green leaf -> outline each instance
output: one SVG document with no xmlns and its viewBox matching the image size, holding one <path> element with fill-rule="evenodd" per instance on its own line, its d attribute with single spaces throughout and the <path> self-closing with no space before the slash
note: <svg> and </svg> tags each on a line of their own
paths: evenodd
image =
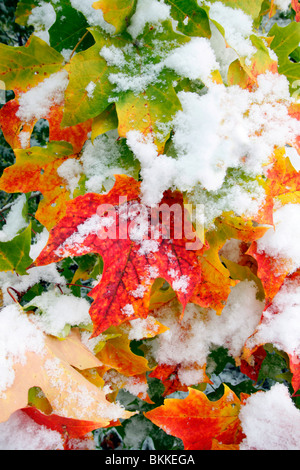
<svg viewBox="0 0 300 470">
<path fill-rule="evenodd" d="M 135 10 L 137 0 L 101 0 L 93 2 L 93 7 L 96 9 L 101 9 L 103 13 L 104 20 L 115 27 L 115 33 L 117 34 L 125 30 L 129 23 L 129 21 Z"/>
<path fill-rule="evenodd" d="M 177 30 L 183 33 L 188 36 L 198 36 L 210 38 L 211 34 L 208 16 L 205 10 L 199 6 L 195 0 L 165 0 L 165 3 L 171 6 L 171 15 L 174 19 L 174 20 L 178 21 Z"/>
<path fill-rule="evenodd" d="M 136 95 L 132 92 L 128 92 L 117 101 L 116 106 L 119 122 L 118 132 L 120 136 L 125 137 L 130 130 L 138 130 L 145 136 L 152 132 L 153 140 L 159 151 L 163 151 L 164 145 L 170 134 L 170 130 L 160 133 L 161 129 L 170 121 L 177 111 L 181 109 L 181 105 L 176 93 L 172 85 L 162 86 L 154 85 L 150 85 L 145 92 Z"/>
<path fill-rule="evenodd" d="M 66 67 L 69 73 L 69 83 L 65 93 L 65 108 L 62 123 L 62 127 L 71 126 L 95 117 L 104 111 L 109 104 L 108 99 L 113 89 L 113 87 L 108 78 L 110 71 L 105 59 L 99 55 L 103 46 L 108 46 L 112 44 L 112 39 L 107 35 L 96 28 L 88 29 L 93 35 L 95 42 L 93 46 L 88 49 L 73 56 L 70 62 Z M 92 95 L 88 94 L 87 88 L 91 83 L 94 87 Z"/>
<path fill-rule="evenodd" d="M 12 89 L 17 88 L 25 90 L 36 85 L 50 75 L 60 70 L 62 66 L 64 59 L 62 55 L 38 37 L 32 36 L 28 46 L 16 46 L 16 47 L 0 44 L 0 79 L 4 81 L 6 85 L 6 89 Z"/>
<path fill-rule="evenodd" d="M 0 242 L 0 271 L 10 271 L 15 272 L 20 275 L 24 275 L 27 274 L 26 269 L 29 267 L 33 260 L 29 256 L 31 240 L 31 224 L 29 224 L 27 228 L 11 240 L 6 242 Z"/>
<path fill-rule="evenodd" d="M 278 70 L 280 74 L 284 74 L 287 78 L 291 85 L 294 81 L 299 80 L 300 74 L 300 64 L 292 62 L 289 58 L 290 54 L 296 49 L 298 48 L 300 40 L 300 23 L 292 22 L 285 27 L 281 27 L 276 24 L 274 24 L 268 34 L 269 37 L 273 37 L 270 47 L 275 53 L 278 59 Z"/>
<path fill-rule="evenodd" d="M 39 6 L 40 0 L 19 0 L 16 10 L 15 16 L 15 20 L 19 25 L 26 26 L 28 18 L 31 13 L 32 9 L 38 6 Z"/>
<path fill-rule="evenodd" d="M 58 6 L 56 13 L 56 21 L 49 29 L 50 46 L 61 52 L 63 49 L 72 50 L 78 45 L 76 51 L 77 53 L 90 47 L 95 43 L 92 36 L 86 29 L 90 26 L 82 13 L 74 8 L 68 3 L 61 2 Z"/>
<path fill-rule="evenodd" d="M 112 103 L 100 114 L 93 119 L 91 141 L 92 139 L 92 143 L 96 137 L 111 130 L 118 128 L 118 117 L 116 112 L 116 108 L 114 103 Z"/>
</svg>

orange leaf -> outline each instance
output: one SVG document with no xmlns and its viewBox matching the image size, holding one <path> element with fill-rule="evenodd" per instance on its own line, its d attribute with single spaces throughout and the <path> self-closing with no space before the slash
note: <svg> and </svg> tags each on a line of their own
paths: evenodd
<svg viewBox="0 0 300 470">
<path fill-rule="evenodd" d="M 294 10 L 296 13 L 295 19 L 297 23 L 298 22 L 300 21 L 300 5 L 299 0 L 292 0 L 291 5 Z"/>
<path fill-rule="evenodd" d="M 175 204 L 180 213 L 180 221 L 178 225 L 175 217 L 165 222 L 159 219 L 159 212 L 155 207 L 154 216 L 158 218 L 154 224 L 149 207 L 140 205 L 140 183 L 130 177 L 123 175 L 117 175 L 115 185 L 109 193 L 103 195 L 90 193 L 78 197 L 67 203 L 65 215 L 51 231 L 48 243 L 33 265 L 38 266 L 49 264 L 70 256 L 75 256 L 91 253 L 99 253 L 104 259 L 104 270 L 100 281 L 89 294 L 94 300 L 89 311 L 94 325 L 93 337 L 104 331 L 110 326 L 119 324 L 138 317 L 147 318 L 151 288 L 155 278 L 161 277 L 171 284 L 184 308 L 201 277 L 201 273 L 197 250 L 186 249 L 191 240 L 186 238 L 186 233 L 182 229 L 188 225 L 180 222 L 186 217 L 181 194 L 177 192 L 166 191 L 162 203 L 167 210 Z M 191 224 L 187 226 L 196 239 Z M 146 226 L 145 231 L 140 232 L 140 227 Z M 155 238 L 150 232 L 155 229 Z M 177 228 L 181 232 L 175 236 Z"/>
<path fill-rule="evenodd" d="M 159 364 L 149 375 L 149 377 L 156 378 L 162 381 L 165 388 L 163 395 L 164 397 L 176 391 L 188 391 L 188 386 L 181 383 L 178 374 L 180 368 L 180 364 L 175 365 L 165 364 Z M 208 377 L 205 372 L 206 365 L 200 366 L 196 363 L 190 366 L 194 369 L 202 370 L 203 376 L 201 383 L 212 383 Z"/>
<path fill-rule="evenodd" d="M 230 212 L 215 220 L 215 229 L 206 234 L 206 240 L 209 245 L 209 249 L 200 256 L 202 269 L 202 277 L 193 294 L 191 301 L 205 308 L 212 308 L 219 314 L 222 312 L 232 287 L 238 283 L 231 278 L 229 271 L 222 263 L 219 256 L 219 252 L 227 240 L 233 238 L 238 239 L 244 242 L 250 242 L 259 238 L 266 232 L 268 228 L 253 225 L 251 221 L 244 220 L 243 218 L 234 216 Z"/>
<path fill-rule="evenodd" d="M 281 261 L 280 259 L 271 257 L 264 252 L 260 253 L 257 249 L 257 243 L 254 241 L 251 245 L 246 254 L 251 255 L 257 262 L 258 267 L 257 272 L 257 276 L 261 281 L 265 292 L 266 304 L 268 306 L 281 287 L 286 277 L 289 273 L 289 271 L 284 260 Z"/>
<path fill-rule="evenodd" d="M 70 418 L 66 418 L 53 413 L 48 415 L 42 412 L 34 407 L 26 407 L 21 409 L 37 423 L 53 430 L 61 433 L 64 437 L 73 438 L 80 438 L 92 431 L 101 427 L 103 423 L 83 420 L 79 420 Z M 108 425 L 117 426 L 116 422 L 113 422 Z"/>
<path fill-rule="evenodd" d="M 63 162 L 69 158 L 75 159 L 77 155 L 71 155 L 72 151 L 71 145 L 65 142 L 52 142 L 46 147 L 33 147 L 29 149 L 15 149 L 16 160 L 15 164 L 5 169 L 0 180 L 0 189 L 9 193 L 14 192 L 21 192 L 26 193 L 32 191 L 39 191 L 43 194 L 44 198 L 40 203 L 35 217 L 49 230 L 65 213 L 65 202 L 70 199 L 70 191 L 67 186 L 65 179 L 58 175 L 57 170 Z"/>
<path fill-rule="evenodd" d="M 53 413 L 71 419 L 97 422 L 98 427 L 107 426 L 112 419 L 125 418 L 133 414 L 124 410 L 106 400 L 105 392 L 90 382 L 76 369 L 90 368 L 101 366 L 99 360 L 81 343 L 77 329 L 62 341 L 58 339 L 40 332 L 43 343 L 39 352 L 27 351 L 21 362 L 17 359 L 13 363 L 12 367 L 14 372 L 13 383 L 5 389 L 0 398 L 0 421 L 6 421 L 12 413 L 27 406 L 28 402 L 28 390 L 33 387 L 40 387 L 52 407 Z"/>
<path fill-rule="evenodd" d="M 296 354 L 292 354 L 294 355 L 289 355 L 289 364 L 290 370 L 293 375 L 291 383 L 295 393 L 300 389 L 300 357 Z"/>
<path fill-rule="evenodd" d="M 105 345 L 96 356 L 106 367 L 110 367 L 127 376 L 139 375 L 150 370 L 148 366 L 148 361 L 143 357 L 133 353 L 130 348 L 130 341 L 127 336 L 123 334 L 123 335 L 117 337 L 106 341 Z"/>
<path fill-rule="evenodd" d="M 214 401 L 210 401 L 204 393 L 195 389 L 189 388 L 189 395 L 183 399 L 166 399 L 164 405 L 156 408 L 146 413 L 145 416 L 167 433 L 182 439 L 185 450 L 211 450 L 213 446 L 213 439 L 224 445 L 238 445 L 244 437 L 239 418 L 239 414 L 241 403 L 237 396 L 231 391 L 227 385 L 224 385 L 224 394 L 221 399 Z"/>
</svg>

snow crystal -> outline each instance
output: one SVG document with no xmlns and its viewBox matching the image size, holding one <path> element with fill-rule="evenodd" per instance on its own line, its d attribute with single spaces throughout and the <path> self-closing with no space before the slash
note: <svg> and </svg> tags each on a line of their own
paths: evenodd
<svg viewBox="0 0 300 470">
<path fill-rule="evenodd" d="M 82 167 L 79 161 L 73 158 L 70 158 L 66 160 L 57 168 L 57 172 L 60 177 L 66 180 L 68 188 L 70 192 L 70 197 L 73 197 L 73 193 L 77 186 L 80 179 L 80 177 L 82 173 Z"/>
<path fill-rule="evenodd" d="M 268 255 L 276 259 L 280 259 L 281 265 L 283 261 L 285 268 L 292 272 L 300 266 L 300 248 L 299 244 L 300 230 L 299 219 L 300 221 L 300 204 L 294 204 L 290 203 L 283 206 L 274 211 L 273 218 L 275 228 L 271 227 L 257 242 L 257 249 L 259 253 L 265 252 Z"/>
<path fill-rule="evenodd" d="M 46 117 L 53 105 L 61 105 L 64 99 L 64 93 L 68 84 L 68 73 L 65 69 L 51 75 L 39 84 L 28 91 L 20 95 L 19 102 L 20 106 L 16 114 L 22 122 L 30 122 L 35 119 L 38 120 Z"/>
<path fill-rule="evenodd" d="M 4 307 L 0 312 L 0 367 L 1 371 L 0 384 L 0 395 L 5 398 L 5 390 L 13 384 L 15 376 L 13 365 L 16 363 L 26 364 L 26 352 L 34 352 L 42 355 L 44 346 L 44 338 L 42 333 L 28 318 L 26 314 L 22 312 L 21 307 L 15 304 Z"/>
<path fill-rule="evenodd" d="M 148 315 L 147 319 L 138 318 L 131 320 L 130 321 L 130 328 L 127 333 L 130 340 L 135 340 L 133 339 L 139 340 L 148 337 L 149 334 L 154 336 L 156 332 L 158 332 L 159 328 L 159 324 L 156 321 L 152 316 Z"/>
<path fill-rule="evenodd" d="M 165 306 L 154 312 L 155 318 L 170 329 L 154 338 L 152 345 L 152 350 L 155 360 L 160 364 L 180 364 L 187 369 L 184 373 L 187 381 L 188 369 L 191 368 L 191 373 L 197 373 L 192 365 L 196 364 L 201 367 L 206 363 L 207 357 L 211 349 L 222 346 L 227 348 L 233 357 L 239 356 L 246 340 L 258 324 L 264 307 L 264 303 L 256 299 L 257 289 L 254 282 L 244 281 L 233 287 L 221 315 L 217 315 L 214 310 L 205 310 L 191 303 L 187 304 L 183 318 L 179 322 L 180 314 L 180 309 L 176 310 L 176 304 Z"/>
<path fill-rule="evenodd" d="M 126 304 L 121 310 L 122 310 L 122 313 L 126 314 L 124 315 L 129 317 L 134 314 L 134 309 L 132 305 L 130 304 Z"/>
<path fill-rule="evenodd" d="M 300 411 L 294 404 L 285 385 L 277 383 L 269 391 L 252 394 L 241 408 L 239 415 L 243 431 L 246 437 L 240 444 L 240 450 L 299 450 L 300 434 Z"/>
<path fill-rule="evenodd" d="M 22 213 L 26 202 L 26 195 L 22 194 L 16 198 L 16 199 L 13 203 L 6 217 L 6 220 L 4 225 L 0 231 L 0 242 L 6 242 L 12 240 L 22 229 L 26 227 L 27 223 Z"/>
<path fill-rule="evenodd" d="M 96 89 L 96 84 L 92 81 L 91 80 L 87 86 L 86 86 L 85 90 L 87 91 L 87 95 L 89 99 L 93 98 L 95 87 Z"/>
<path fill-rule="evenodd" d="M 146 255 L 151 253 L 156 252 L 159 250 L 159 243 L 157 240 L 153 240 L 149 239 L 151 240 L 143 240 L 140 245 L 138 252 L 141 255 Z"/>
<path fill-rule="evenodd" d="M 101 227 L 101 218 L 97 213 L 88 218 L 82 223 L 77 226 L 77 230 L 71 235 L 55 250 L 55 254 L 59 256 L 70 256 L 69 251 L 70 249 L 74 250 L 76 248 L 77 255 L 88 252 L 88 248 L 93 249 L 84 245 L 85 238 L 89 235 L 96 235 Z"/>
<path fill-rule="evenodd" d="M 0 446 L 1 450 L 63 450 L 63 440 L 61 434 L 42 425 L 39 425 L 24 412 L 20 410 L 18 410 L 11 415 L 9 419 L 5 422 L 0 423 Z"/>
<path fill-rule="evenodd" d="M 130 25 L 127 30 L 134 40 L 143 32 L 144 28 L 147 23 L 153 25 L 157 25 L 162 21 L 167 20 L 170 16 L 170 6 L 166 5 L 163 1 L 153 0 L 138 0 L 135 13 L 131 18 Z"/>
<path fill-rule="evenodd" d="M 44 332 L 55 336 L 64 336 L 64 329 L 67 325 L 72 326 L 83 325 L 87 325 L 91 323 L 91 319 L 89 313 L 90 304 L 86 299 L 76 297 L 72 295 L 64 294 L 60 294 L 55 291 L 49 291 L 43 293 L 39 296 L 34 297 L 32 301 L 25 305 L 25 308 L 32 306 L 37 307 L 38 310 L 33 314 L 30 315 L 31 320 Z"/>
<path fill-rule="evenodd" d="M 291 355 L 296 354 L 300 355 L 300 324 L 299 320 L 300 316 L 300 282 L 297 280 L 291 280 L 287 278 L 280 290 L 273 299 L 272 304 L 263 314 L 262 322 L 259 324 L 255 333 L 247 342 L 247 345 L 250 349 L 256 345 L 267 343 L 271 343 L 276 347 L 286 352 Z"/>
<path fill-rule="evenodd" d="M 19 139 L 21 146 L 22 149 L 24 149 L 30 146 L 30 143 L 31 133 L 26 131 L 21 131 L 19 134 Z"/>
</svg>

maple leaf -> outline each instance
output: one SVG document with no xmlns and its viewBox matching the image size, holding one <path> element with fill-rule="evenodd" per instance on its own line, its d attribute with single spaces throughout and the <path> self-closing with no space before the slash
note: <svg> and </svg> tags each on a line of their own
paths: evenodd
<svg viewBox="0 0 300 470">
<path fill-rule="evenodd" d="M 177 30 L 188 36 L 197 36 L 210 38 L 211 34 L 208 16 L 205 10 L 199 6 L 195 0 L 166 0 L 165 3 L 171 6 L 171 14 L 174 19 L 178 22 L 177 26 Z"/>
<path fill-rule="evenodd" d="M 70 158 L 76 158 L 76 155 L 72 154 L 73 150 L 72 145 L 66 142 L 51 142 L 45 147 L 32 147 L 29 149 L 15 149 L 16 160 L 15 164 L 5 169 L 0 180 L 0 189 L 9 193 L 14 192 L 20 192 L 41 191 L 44 197 L 40 203 L 35 216 L 48 230 L 60 219 L 65 212 L 65 202 L 70 199 L 70 191 L 66 183 L 65 179 L 58 175 L 57 170 L 63 162 Z"/>
<path fill-rule="evenodd" d="M 265 293 L 266 304 L 269 305 L 272 300 L 279 290 L 289 272 L 289 269 L 286 265 L 286 260 L 284 259 L 281 260 L 273 257 L 259 250 L 258 251 L 257 242 L 254 240 L 247 252 L 247 254 L 251 256 L 256 260 L 257 264 L 257 275 L 261 281 L 264 289 Z"/>
<path fill-rule="evenodd" d="M 278 72 L 285 75 L 291 84 L 295 81 L 299 79 L 300 69 L 300 63 L 295 63 L 290 60 L 289 55 L 298 47 L 300 39 L 300 24 L 296 22 L 292 22 L 287 25 L 288 26 L 282 27 L 279 26 L 275 23 L 269 31 L 268 36 L 273 38 L 270 47 L 275 53 L 278 59 Z"/>
<path fill-rule="evenodd" d="M 28 400 L 28 390 L 33 387 L 40 387 L 51 405 L 53 412 L 66 418 L 97 422 L 99 427 L 106 426 L 114 419 L 131 416 L 131 414 L 106 400 L 104 391 L 86 379 L 78 370 L 101 366 L 99 361 L 81 342 L 79 333 L 77 329 L 72 330 L 69 336 L 62 340 L 44 334 L 41 330 L 37 330 L 41 343 L 40 348 L 28 349 L 21 361 L 14 357 L 12 366 L 14 374 L 13 383 L 4 390 L 0 399 L 0 421 L 6 421 L 13 412 L 27 406 Z M 113 412 L 113 418 L 109 417 Z M 25 315 L 20 307 L 21 313 Z M 25 319 L 30 323 L 30 319 Z"/>
<path fill-rule="evenodd" d="M 239 414 L 241 403 L 239 399 L 229 387 L 224 384 L 224 394 L 218 401 L 210 401 L 204 393 L 193 388 L 189 388 L 189 395 L 183 399 L 166 399 L 163 405 L 145 413 L 145 416 L 167 433 L 182 439 L 185 450 L 211 450 L 212 448 L 214 439 L 225 445 L 238 445 L 244 437 L 239 418 Z"/>
<path fill-rule="evenodd" d="M 31 224 L 29 224 L 28 227 L 19 234 L 18 234 L 11 240 L 4 242 L 0 242 L 0 271 L 8 271 L 15 272 L 20 275 L 24 275 L 27 274 L 26 270 L 28 266 L 32 261 L 29 255 L 30 250 L 31 238 Z"/>
<path fill-rule="evenodd" d="M 191 225 L 181 224 L 186 218 L 181 193 L 167 191 L 161 201 L 167 211 L 175 204 L 180 213 L 180 222 L 176 227 L 170 212 L 170 233 L 168 234 L 168 223 L 159 222 L 159 210 L 155 209 L 149 225 L 149 208 L 140 204 L 140 182 L 129 176 L 117 175 L 114 187 L 108 194 L 101 194 L 88 193 L 67 202 L 65 215 L 50 232 L 48 243 L 32 265 L 39 266 L 59 261 L 65 257 L 82 255 L 88 253 L 98 253 L 103 257 L 104 271 L 99 283 L 93 288 L 89 295 L 94 299 L 90 309 L 90 313 L 94 326 L 93 336 L 101 333 L 109 327 L 137 317 L 147 318 L 152 284 L 157 277 L 161 277 L 171 284 L 184 308 L 201 276 L 201 268 L 197 257 L 202 247 L 200 241 L 194 250 L 187 249 L 187 243 L 197 239 Z M 153 227 L 155 234 L 155 238 L 150 238 Z M 183 225 L 189 230 L 183 232 Z M 110 232 L 106 232 L 105 225 Z"/>
<path fill-rule="evenodd" d="M 123 31 L 128 25 L 131 17 L 134 11 L 135 4 L 136 4 L 135 0 L 98 0 L 93 3 L 93 8 L 102 10 L 105 21 L 111 24 L 115 27 L 115 33 L 117 34 Z"/>
<path fill-rule="evenodd" d="M 191 301 L 203 307 L 213 308 L 220 315 L 225 305 L 231 289 L 238 281 L 231 278 L 230 273 L 226 266 L 222 263 L 219 256 L 219 252 L 224 245 L 226 241 L 232 238 L 240 240 L 244 242 L 250 242 L 261 237 L 268 229 L 268 227 L 254 226 L 252 222 L 241 217 L 237 217 L 231 213 L 226 213 L 215 220 L 215 229 L 206 233 L 206 241 L 209 247 L 200 257 L 202 269 L 202 277 L 201 281 L 197 286 L 192 296 Z"/>
<path fill-rule="evenodd" d="M 107 330 L 108 335 L 113 331 L 115 337 L 106 341 L 104 347 L 95 356 L 104 364 L 106 368 L 112 368 L 116 370 L 120 373 L 126 376 L 133 376 L 142 374 L 150 370 L 146 359 L 133 353 L 130 348 L 130 341 L 126 334 L 120 334 L 122 332 L 116 328 Z"/>
<path fill-rule="evenodd" d="M 65 437 L 72 439 L 76 439 L 81 438 L 90 432 L 101 427 L 108 427 L 106 426 L 101 426 L 101 423 L 97 422 L 76 419 L 68 418 L 58 415 L 54 413 L 46 414 L 34 407 L 30 406 L 22 409 L 22 411 L 32 418 L 35 422 L 48 428 L 61 433 Z M 109 423 L 109 426 L 115 426 L 120 425 L 120 421 Z"/>
<path fill-rule="evenodd" d="M 63 64 L 64 59 L 62 55 L 37 36 L 32 35 L 28 42 L 25 46 L 8 46 L 4 44 L 0 44 L 0 79 L 4 81 L 7 89 L 16 89 L 26 91 L 30 87 L 35 86 L 48 76 L 60 70 Z"/>
<path fill-rule="evenodd" d="M 291 5 L 294 10 L 296 13 L 295 19 L 298 23 L 300 20 L 300 5 L 299 0 L 292 0 Z"/>
<path fill-rule="evenodd" d="M 7 102 L 0 110 L 0 126 L 6 141 L 10 144 L 13 149 L 22 148 L 30 148 L 30 136 L 38 119 L 33 117 L 31 121 L 24 121 L 19 117 L 18 112 L 20 108 L 19 101 L 21 94 L 15 89 L 15 98 Z M 39 119 L 46 119 L 49 124 L 49 141 L 62 141 L 71 142 L 74 154 L 80 152 L 83 145 L 86 140 L 88 135 L 92 128 L 92 121 L 91 119 L 73 126 L 61 127 L 61 123 L 63 116 L 64 105 L 53 104 L 48 111 Z M 22 137 L 27 136 L 27 143 L 24 143 Z"/>
</svg>

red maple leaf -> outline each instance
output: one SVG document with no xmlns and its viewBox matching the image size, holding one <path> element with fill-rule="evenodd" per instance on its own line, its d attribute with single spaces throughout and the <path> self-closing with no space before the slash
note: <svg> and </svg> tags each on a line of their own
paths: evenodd
<svg viewBox="0 0 300 470">
<path fill-rule="evenodd" d="M 139 317 L 147 318 L 151 288 L 155 278 L 163 278 L 172 286 L 184 308 L 201 278 L 201 271 L 198 255 L 203 248 L 201 242 L 197 239 L 191 223 L 188 222 L 181 193 L 166 191 L 159 207 L 150 208 L 141 204 L 140 191 L 140 183 L 133 178 L 123 175 L 117 175 L 115 185 L 109 193 L 105 194 L 88 193 L 67 202 L 65 215 L 51 231 L 47 245 L 32 265 L 39 266 L 57 262 L 67 257 L 83 255 L 89 253 L 98 253 L 103 257 L 104 265 L 103 274 L 100 281 L 89 294 L 94 300 L 89 311 L 94 325 L 93 337 L 98 335 L 112 325 L 117 325 L 127 320 Z"/>
<path fill-rule="evenodd" d="M 227 445 L 235 445 L 237 448 L 244 436 L 239 418 L 239 413 L 242 401 L 246 399 L 246 394 L 241 394 L 241 401 L 228 386 L 224 384 L 224 394 L 218 401 L 210 401 L 204 393 L 195 389 L 189 388 L 189 395 L 183 399 L 166 399 L 163 405 L 145 413 L 145 416 L 167 433 L 180 438 L 183 442 L 185 450 L 212 450 L 214 443 L 214 439 L 218 442 L 221 448 L 225 449 Z"/>
</svg>

